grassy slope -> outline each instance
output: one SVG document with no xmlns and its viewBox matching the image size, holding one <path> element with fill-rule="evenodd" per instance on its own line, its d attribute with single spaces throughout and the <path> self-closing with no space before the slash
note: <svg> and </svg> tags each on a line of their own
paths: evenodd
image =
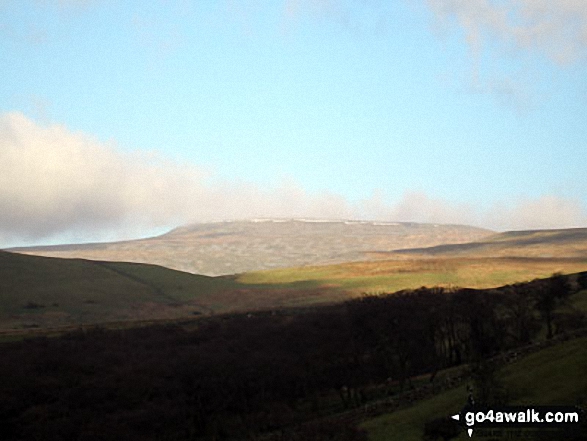
<svg viewBox="0 0 587 441">
<path fill-rule="evenodd" d="M 168 298 L 172 302 L 186 302 L 200 307 L 205 312 L 213 312 L 218 313 L 249 310 L 290 306 L 300 306 L 323 302 L 335 301 L 348 298 L 348 296 L 335 289 L 322 289 L 317 282 L 312 281 L 288 283 L 256 284 L 244 284 L 237 278 L 229 276 L 210 277 L 177 271 L 158 266 L 132 263 L 119 263 L 101 262 L 103 266 L 119 271 L 124 275 L 139 279 L 159 292 L 161 298 Z"/>
<path fill-rule="evenodd" d="M 579 292 L 573 295 L 570 300 L 571 305 L 575 308 L 587 314 L 587 289 Z"/>
<path fill-rule="evenodd" d="M 403 289 L 417 288 L 423 286 L 458 286 L 476 288 L 488 288 L 550 276 L 555 272 L 572 273 L 587 270 L 587 258 L 564 259 L 530 258 L 446 258 L 416 260 L 394 260 L 350 263 L 337 265 L 294 268 L 246 273 L 236 278 L 242 284 L 273 284 L 310 283 L 342 289 L 355 295 L 366 292 L 372 293 L 393 292 Z"/>
<path fill-rule="evenodd" d="M 208 307 L 197 304 L 199 299 L 212 296 L 218 291 L 234 284 L 230 280 L 193 275 L 150 265 L 139 265 L 123 263 L 106 263 L 75 259 L 59 259 L 0 252 L 0 319 L 5 327 L 49 326 L 121 320 L 187 315 L 193 312 L 206 312 Z"/>
<path fill-rule="evenodd" d="M 502 369 L 499 374 L 510 396 L 510 405 L 573 405 L 587 402 L 587 342 L 587 338 L 581 338 L 542 350 Z M 422 441 L 424 423 L 440 417 L 447 416 L 460 411 L 465 403 L 466 397 L 465 385 L 422 402 L 410 408 L 363 422 L 362 427 L 368 431 L 370 441 Z M 464 431 L 457 439 L 462 440 L 469 439 Z"/>
<path fill-rule="evenodd" d="M 134 320 L 173 319 L 192 317 L 199 314 L 220 313 L 289 306 L 299 306 L 346 299 L 348 295 L 336 289 L 322 289 L 314 282 L 263 285 L 243 284 L 231 277 L 214 277 L 195 275 L 154 265 L 117 262 L 103 262 L 79 259 L 66 259 L 24 255 L 0 251 L 0 330 L 38 328 Z"/>
<path fill-rule="evenodd" d="M 587 253 L 575 258 L 498 258 L 470 257 L 448 258 L 438 257 L 418 259 L 414 256 L 397 260 L 382 260 L 253 272 L 236 276 L 214 277 L 199 276 L 153 265 L 49 258 L 0 252 L 0 328 L 45 327 L 71 324 L 144 319 L 171 319 L 201 314 L 308 305 L 339 301 L 367 293 L 391 292 L 423 286 L 459 286 L 477 288 L 487 288 L 549 276 L 555 272 L 571 273 L 587 270 Z M 584 229 L 559 232 L 516 232 L 497 235 L 495 241 L 510 244 L 540 246 L 551 254 L 560 254 L 562 246 L 568 247 L 570 255 L 583 245 Z"/>
<path fill-rule="evenodd" d="M 557 271 L 569 273 L 587 270 L 587 259 L 439 259 L 364 262 L 328 266 L 299 268 L 248 273 L 233 277 L 211 277 L 194 275 L 153 265 L 89 261 L 78 259 L 59 259 L 0 252 L 0 328 L 47 327 L 85 323 L 132 320 L 173 319 L 201 314 L 308 305 L 344 300 L 365 293 L 392 292 L 403 289 L 424 286 L 461 286 L 484 288 L 548 276 Z"/>
</svg>

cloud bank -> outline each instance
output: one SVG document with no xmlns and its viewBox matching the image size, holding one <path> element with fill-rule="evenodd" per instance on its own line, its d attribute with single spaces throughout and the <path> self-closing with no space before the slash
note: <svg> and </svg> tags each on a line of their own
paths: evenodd
<svg viewBox="0 0 587 441">
<path fill-rule="evenodd" d="M 388 216 L 393 219 L 408 221 L 417 219 L 417 222 L 459 224 L 466 224 L 479 226 L 497 230 L 515 230 L 587 227 L 587 212 L 580 201 L 552 195 L 545 195 L 534 198 L 527 198 L 521 197 L 505 202 L 496 203 L 484 210 L 467 203 L 456 203 L 438 198 L 432 198 L 423 193 L 413 192 L 408 192 L 398 203 L 392 206 Z"/>
<path fill-rule="evenodd" d="M 293 183 L 284 182 L 273 190 L 262 190 L 249 183 L 212 182 L 210 173 L 194 165 L 172 162 L 155 153 L 136 152 L 130 153 L 123 152 L 114 145 L 100 142 L 85 133 L 75 133 L 60 125 L 40 125 L 22 114 L 14 112 L 0 115 L 0 240 L 40 240 L 72 231 L 88 236 L 110 229 L 137 233 L 142 229 L 177 225 L 186 222 L 269 216 L 286 216 L 351 217 L 350 208 L 343 198 L 329 194 L 310 195 Z"/>
<path fill-rule="evenodd" d="M 134 237 L 154 228 L 167 228 L 191 222 L 268 217 L 304 217 L 338 219 L 365 219 L 399 221 L 470 224 L 497 229 L 545 228 L 587 226 L 587 214 L 580 202 L 549 195 L 534 199 L 520 199 L 514 203 L 497 205 L 483 212 L 471 205 L 455 203 L 416 192 L 406 192 L 401 200 L 389 204 L 381 191 L 353 204 L 340 195 L 329 193 L 310 193 L 292 181 L 284 180 L 274 188 L 266 189 L 247 182 L 223 182 L 214 179 L 210 172 L 193 165 L 170 161 L 155 153 L 121 151 L 114 143 L 103 143 L 86 134 L 72 132 L 64 126 L 55 124 L 42 125 L 17 112 L 0 114 L 0 244 L 41 242 L 57 237 L 78 238 L 82 240 Z"/>
</svg>

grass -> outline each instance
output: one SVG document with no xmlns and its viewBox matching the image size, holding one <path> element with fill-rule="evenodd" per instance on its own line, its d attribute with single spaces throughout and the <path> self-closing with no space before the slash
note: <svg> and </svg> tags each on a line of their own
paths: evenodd
<svg viewBox="0 0 587 441">
<path fill-rule="evenodd" d="M 587 314 L 587 289 L 580 291 L 572 296 L 570 300 L 570 304 L 575 308 Z"/>
<path fill-rule="evenodd" d="M 457 286 L 475 288 L 489 288 L 551 276 L 554 272 L 571 273 L 587 270 L 587 259 L 505 258 L 440 258 L 438 259 L 377 261 L 348 263 L 336 265 L 283 269 L 253 272 L 240 275 L 236 280 L 243 284 L 263 285 L 313 282 L 321 286 L 338 288 L 353 294 L 390 292 L 427 286 Z"/>
<path fill-rule="evenodd" d="M 529 405 L 533 404 L 550 405 L 573 405 L 587 402 L 587 354 L 587 338 L 582 338 L 557 346 L 540 351 L 527 357 L 519 363 L 513 364 L 503 368 L 500 374 L 504 377 L 512 405 Z"/>
<path fill-rule="evenodd" d="M 122 263 L 104 263 L 79 259 L 59 259 L 0 252 L 0 318 L 3 328 L 30 328 L 139 319 L 158 316 L 167 317 L 173 309 L 180 315 L 187 315 L 191 312 L 207 312 L 206 308 L 197 304 L 197 298 L 211 296 L 233 284 L 228 280 L 197 276 L 150 265 L 138 265 Z M 155 314 L 149 312 L 154 309 Z"/>
<path fill-rule="evenodd" d="M 400 410 L 388 415 L 383 415 L 365 422 L 360 426 L 367 431 L 370 441 L 422 441 L 424 423 L 443 416 L 447 416 L 459 412 L 465 404 L 467 395 L 465 386 L 461 386 L 424 401 L 412 407 Z"/>
<path fill-rule="evenodd" d="M 14 253 L 0 252 L 0 330 L 31 330 L 57 327 L 129 321 L 135 322 L 157 319 L 176 319 L 217 313 L 276 308 L 288 306 L 303 306 L 347 299 L 346 295 L 335 289 L 321 289 L 314 280 L 287 284 L 259 285 L 244 285 L 233 277 L 211 277 L 191 274 L 154 265 L 116 262 L 103 262 L 79 259 L 66 259 L 24 255 Z"/>
<path fill-rule="evenodd" d="M 289 307 L 311 306 L 342 301 L 368 293 L 377 294 L 429 286 L 488 288 L 550 276 L 555 272 L 571 273 L 587 270 L 587 259 L 489 258 L 445 258 L 357 262 L 325 266 L 304 267 L 247 273 L 235 276 L 211 277 L 191 274 L 154 265 L 143 264 L 54 258 L 0 252 L 0 329 L 32 329 L 100 323 L 162 319 L 172 320 L 209 314 Z M 573 300 L 581 307 L 587 310 L 587 294 Z"/>
<path fill-rule="evenodd" d="M 511 405 L 574 405 L 587 403 L 587 338 L 580 338 L 541 350 L 501 369 L 498 374 L 508 393 Z M 425 423 L 437 418 L 451 415 L 460 411 L 465 404 L 466 396 L 465 385 L 418 403 L 412 407 L 371 419 L 361 424 L 361 427 L 367 431 L 371 441 L 421 441 Z M 469 439 L 464 431 L 457 439 L 462 440 Z"/>
</svg>

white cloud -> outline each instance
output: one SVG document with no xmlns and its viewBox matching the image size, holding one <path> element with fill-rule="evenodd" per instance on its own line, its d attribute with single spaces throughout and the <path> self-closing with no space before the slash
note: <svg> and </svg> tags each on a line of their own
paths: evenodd
<svg viewBox="0 0 587 441">
<path fill-rule="evenodd" d="M 196 194 L 200 191 L 203 173 L 197 169 L 169 163 L 156 155 L 136 154 L 124 154 L 117 151 L 115 146 L 103 144 L 85 134 L 70 132 L 67 128 L 57 125 L 41 126 L 19 113 L 9 113 L 0 116 L 0 162 L 2 169 L 0 176 L 0 226 L 2 233 L 10 235 L 41 238 L 70 229 L 92 230 L 113 227 L 136 220 L 146 225 L 159 225 L 186 214 L 181 209 L 181 196 Z"/>
<path fill-rule="evenodd" d="M 464 83 L 466 90 L 473 93 L 487 93 L 496 96 L 499 100 L 520 110 L 525 110 L 544 94 L 541 88 L 552 83 L 552 78 L 546 78 L 542 68 L 546 62 L 559 70 L 573 66 L 584 66 L 587 59 L 587 1 L 581 0 L 425 0 L 434 17 L 435 29 L 456 30 L 462 35 L 471 55 L 471 67 L 470 76 Z"/>
<path fill-rule="evenodd" d="M 553 195 L 545 195 L 535 198 L 521 197 L 512 201 L 495 203 L 488 208 L 483 210 L 470 204 L 458 203 L 439 198 L 433 198 L 421 192 L 407 192 L 399 202 L 394 205 L 390 206 L 386 214 L 387 218 L 399 221 L 409 221 L 433 223 L 466 224 L 498 230 L 517 230 L 559 228 L 587 227 L 587 212 L 580 201 Z"/>
<path fill-rule="evenodd" d="M 502 44 L 508 49 L 522 50 L 538 53 L 562 65 L 584 60 L 587 54 L 587 3 L 583 0 L 508 0 L 504 1 L 486 0 L 425 0 L 438 19 L 448 23 L 453 20 L 463 31 L 467 42 L 474 55 L 478 56 L 491 39 Z"/>
<path fill-rule="evenodd" d="M 451 75 L 458 79 L 459 88 L 469 93 L 493 95 L 502 103 L 521 111 L 531 108 L 536 100 L 540 98 L 541 87 L 552 80 L 544 77 L 543 62 L 562 68 L 585 63 L 587 59 L 587 1 L 581 0 L 404 0 L 407 5 L 425 5 L 432 14 L 434 27 L 442 35 L 456 31 L 468 48 L 471 59 L 470 69 L 463 80 L 460 72 L 451 71 Z M 326 17 L 354 30 L 365 28 L 375 31 L 382 28 L 382 22 L 395 19 L 379 0 L 360 1 L 356 0 L 283 0 L 283 15 L 286 23 L 294 22 L 303 16 Z"/>
<path fill-rule="evenodd" d="M 211 182 L 210 174 L 194 165 L 171 162 L 154 153 L 122 153 L 115 145 L 102 143 L 83 133 L 74 133 L 60 125 L 40 125 L 20 113 L 0 114 L 0 241 L 19 239 L 43 239 L 74 231 L 77 235 L 100 236 L 100 231 L 113 230 L 136 233 L 142 229 L 174 225 L 186 222 L 257 217 L 289 217 L 308 216 L 338 218 L 352 216 L 351 210 L 343 197 L 327 194 L 311 195 L 290 181 L 272 190 L 263 190 L 249 183 Z"/>
<path fill-rule="evenodd" d="M 463 224 L 477 224 L 478 220 L 473 208 L 465 204 L 457 204 L 441 199 L 432 198 L 421 192 L 406 192 L 400 201 L 392 207 L 389 217 L 399 221 L 412 221 L 428 223 Z"/>
<path fill-rule="evenodd" d="M 493 206 L 490 212 L 484 214 L 484 220 L 487 224 L 491 224 L 496 229 L 504 230 L 515 229 L 569 228 L 574 227 L 587 227 L 587 212 L 579 201 L 548 195 L 533 199 L 521 198 L 514 202 L 506 205 L 502 204 Z"/>
<path fill-rule="evenodd" d="M 587 215 L 579 202 L 550 195 L 534 199 L 521 199 L 515 203 L 497 205 L 483 213 L 471 205 L 456 203 L 415 192 L 407 192 L 398 203 L 389 203 L 381 191 L 357 203 L 351 203 L 342 196 L 330 193 L 311 194 L 290 179 L 271 189 L 263 189 L 246 182 L 218 182 L 206 171 L 192 164 L 182 164 L 170 161 L 155 153 L 138 152 L 128 153 L 120 151 L 114 143 L 103 143 L 84 133 L 75 133 L 60 124 L 40 125 L 19 112 L 0 114 L 0 244 L 46 241 L 56 237 L 80 240 L 119 239 L 189 222 L 266 217 L 305 217 L 339 219 L 369 219 L 378 220 L 469 224 L 498 229 L 513 229 L 587 226 Z"/>
<path fill-rule="evenodd" d="M 516 50 L 540 54 L 562 65 L 587 59 L 587 2 L 583 0 L 423 0 L 441 24 L 449 27 L 455 25 L 461 30 L 472 53 L 477 57 L 491 44 L 501 44 L 506 51 Z M 368 9 L 377 14 L 385 14 L 381 1 L 375 0 L 366 1 L 332 0 L 283 0 L 283 10 L 286 18 L 294 20 L 303 14 L 308 14 L 348 20 L 359 20 L 361 11 Z"/>
</svg>

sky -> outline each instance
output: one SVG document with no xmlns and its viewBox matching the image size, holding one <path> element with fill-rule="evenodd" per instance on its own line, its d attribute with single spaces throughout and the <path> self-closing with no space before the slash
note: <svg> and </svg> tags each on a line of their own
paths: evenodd
<svg viewBox="0 0 587 441">
<path fill-rule="evenodd" d="M 253 0 L 188 1 L 184 0 L 123 1 L 105 0 L 0 0 L 0 247 L 126 239 L 149 236 L 186 223 L 273 217 L 288 218 L 352 219 L 467 224 L 497 230 L 587 227 L 587 2 L 580 0 Z"/>
</svg>

